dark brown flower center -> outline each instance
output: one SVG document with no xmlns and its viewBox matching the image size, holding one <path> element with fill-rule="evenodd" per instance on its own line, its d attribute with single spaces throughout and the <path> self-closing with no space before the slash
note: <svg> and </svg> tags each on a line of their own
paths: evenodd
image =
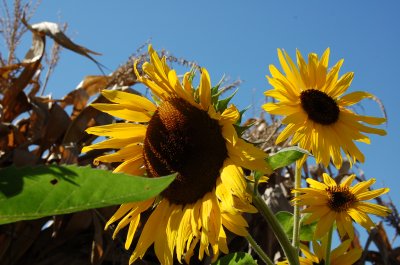
<svg viewBox="0 0 400 265">
<path fill-rule="evenodd" d="M 211 119 L 207 112 L 199 109 L 182 99 L 177 98 L 173 98 L 161 104 L 149 122 L 144 143 L 144 157 L 147 174 L 151 177 L 161 177 L 178 171 L 176 179 L 167 189 L 162 192 L 163 197 L 168 199 L 171 203 L 183 205 L 193 203 L 204 196 L 208 192 L 212 191 L 215 186 L 225 159 L 226 159 L 228 154 L 224 138 L 222 136 L 221 128 L 217 120 Z"/>
<path fill-rule="evenodd" d="M 338 106 L 334 99 L 329 96 L 323 92 L 315 89 L 309 89 L 301 92 L 300 97 L 301 101 L 301 105 L 304 110 L 308 115 L 309 118 L 315 122 L 325 125 L 329 125 L 334 123 L 338 120 L 340 111 Z"/>
<path fill-rule="evenodd" d="M 328 205 L 333 211 L 340 212 L 348 210 L 357 200 L 354 194 L 350 192 L 348 187 L 334 186 L 332 186 L 326 189 L 326 190 L 328 194 Z"/>
<path fill-rule="evenodd" d="M 312 262 L 313 265 L 325 265 L 325 261 L 322 259 L 318 262 Z"/>
</svg>

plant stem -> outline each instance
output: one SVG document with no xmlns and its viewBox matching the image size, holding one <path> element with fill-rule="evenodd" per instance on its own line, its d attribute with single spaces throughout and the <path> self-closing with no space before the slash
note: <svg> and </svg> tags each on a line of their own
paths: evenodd
<svg viewBox="0 0 400 265">
<path fill-rule="evenodd" d="M 300 222 L 300 206 L 296 204 L 294 204 L 294 218 L 293 231 L 292 244 L 294 248 L 298 251 L 299 249 L 299 242 Z M 301 171 L 302 163 L 298 161 L 296 162 L 295 171 L 295 183 L 294 188 L 296 189 L 301 188 Z M 296 198 L 299 194 L 297 191 L 295 194 L 294 192 L 294 197 Z"/>
<path fill-rule="evenodd" d="M 251 246 L 257 254 L 262 260 L 262 261 L 268 265 L 274 265 L 274 264 L 267 255 L 257 243 L 254 239 L 249 233 L 246 237 L 247 241 L 249 242 Z"/>
<path fill-rule="evenodd" d="M 290 265 L 299 265 L 299 261 L 298 252 L 291 244 L 281 225 L 276 218 L 273 213 L 261 197 L 257 191 L 253 195 L 253 202 L 259 211 L 270 226 L 275 234 L 283 250 Z"/>
<path fill-rule="evenodd" d="M 332 226 L 329 231 L 327 241 L 325 257 L 325 263 L 323 264 L 327 265 L 330 265 L 331 247 L 332 239 L 333 230 L 333 226 Z"/>
</svg>

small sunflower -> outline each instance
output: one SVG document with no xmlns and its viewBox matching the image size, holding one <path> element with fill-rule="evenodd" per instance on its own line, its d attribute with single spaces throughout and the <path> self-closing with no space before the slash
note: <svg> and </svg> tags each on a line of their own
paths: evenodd
<svg viewBox="0 0 400 265">
<path fill-rule="evenodd" d="M 298 50 L 297 54 L 297 67 L 288 54 L 278 49 L 278 57 L 284 73 L 280 72 L 273 64 L 269 66 L 272 77 L 267 76 L 268 81 L 275 89 L 265 91 L 265 95 L 274 98 L 278 103 L 267 103 L 263 105 L 263 109 L 272 114 L 286 116 L 281 122 L 287 125 L 275 141 L 279 143 L 293 136 L 291 144 L 299 144 L 300 147 L 309 151 L 315 156 L 317 162 L 328 166 L 331 158 L 334 165 L 339 169 L 342 164 L 341 149 L 352 164 L 356 161 L 364 162 L 364 156 L 353 141 L 363 142 L 369 144 L 371 140 L 363 133 L 369 133 L 381 135 L 387 135 L 384 130 L 365 125 L 378 125 L 386 122 L 385 118 L 358 115 L 348 108 L 365 98 L 374 98 L 372 94 L 360 91 L 350 93 L 342 96 L 348 89 L 353 79 L 353 73 L 349 72 L 339 78 L 339 71 L 343 63 L 343 58 L 328 71 L 328 63 L 330 51 L 328 47 L 319 60 L 317 53 L 309 53 L 307 64 Z"/>
<path fill-rule="evenodd" d="M 327 174 L 323 172 L 323 179 L 324 183 L 322 183 L 310 178 L 306 180 L 310 187 L 294 189 L 292 192 L 300 192 L 299 196 L 292 200 L 297 204 L 307 206 L 302 212 L 311 214 L 305 223 L 311 223 L 318 220 L 314 237 L 317 239 L 325 235 L 331 228 L 335 220 L 341 238 L 347 233 L 351 239 L 354 237 L 353 220 L 361 225 L 369 231 L 375 225 L 367 214 L 373 214 L 381 216 L 385 216 L 391 212 L 389 208 L 368 202 L 364 202 L 377 197 L 388 192 L 390 188 L 382 188 L 375 190 L 369 190 L 370 186 L 375 183 L 375 179 L 371 179 L 367 181 L 362 181 L 351 187 L 350 186 L 356 176 L 352 175 L 344 179 L 342 183 L 338 184 Z"/>
<path fill-rule="evenodd" d="M 225 228 L 238 235 L 245 236 L 247 224 L 241 213 L 246 212 L 251 213 L 257 211 L 251 204 L 251 196 L 246 193 L 246 184 L 242 167 L 267 173 L 271 171 L 265 162 L 266 154 L 239 137 L 234 126 L 240 118 L 239 112 L 233 104 L 219 112 L 213 105 L 214 99 L 209 75 L 206 69 L 202 68 L 199 85 L 196 90 L 192 85 L 192 73 L 185 73 L 182 83 L 178 78 L 176 72 L 168 67 L 164 56 L 161 60 L 155 51 L 149 46 L 150 63 L 146 61 L 142 67 L 144 75 L 139 74 L 135 62 L 135 71 L 139 81 L 150 89 L 158 104 L 140 96 L 113 90 L 104 90 L 102 93 L 112 104 L 93 104 L 92 106 L 102 111 L 126 120 L 127 122 L 89 128 L 87 132 L 95 135 L 109 137 L 104 141 L 84 148 L 83 152 L 95 149 L 109 148 L 120 149 L 114 153 L 98 157 L 94 162 L 122 162 L 113 172 L 121 172 L 150 177 L 158 177 L 177 172 L 177 177 L 171 185 L 161 193 L 160 198 L 152 198 L 143 202 L 135 202 L 123 204 L 106 224 L 106 228 L 112 223 L 119 221 L 114 233 L 114 237 L 123 227 L 129 226 L 126 239 L 125 248 L 129 250 L 139 226 L 141 213 L 153 207 L 153 211 L 143 226 L 135 248 L 130 259 L 130 263 L 143 256 L 153 243 L 156 256 L 162 264 L 172 264 L 175 256 L 181 263 L 183 257 L 188 263 L 198 244 L 198 259 L 202 259 L 205 253 L 215 260 L 221 252 L 228 253 Z"/>
<path fill-rule="evenodd" d="M 362 254 L 362 249 L 358 248 L 353 248 L 349 250 L 351 244 L 351 240 L 348 239 L 340 244 L 338 247 L 331 251 L 330 258 L 330 265 L 352 265 L 358 260 L 359 260 Z M 313 252 L 304 244 L 300 244 L 301 251 L 304 255 L 304 257 L 299 257 L 300 265 L 325 265 L 325 257 L 327 245 L 327 237 L 324 237 L 321 242 L 313 241 Z M 288 264 L 287 260 L 279 263 L 276 265 L 284 265 Z"/>
</svg>

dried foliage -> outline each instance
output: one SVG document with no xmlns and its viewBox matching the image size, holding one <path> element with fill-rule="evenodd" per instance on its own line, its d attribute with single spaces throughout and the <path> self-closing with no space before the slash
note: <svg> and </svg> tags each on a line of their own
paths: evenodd
<svg viewBox="0 0 400 265">
<path fill-rule="evenodd" d="M 132 88 L 137 82 L 133 69 L 133 61 L 137 59 L 143 61 L 146 57 L 140 49 L 123 64 L 109 75 L 89 75 L 75 88 L 60 99 L 43 96 L 44 90 L 54 68 L 57 64 L 59 48 L 63 47 L 87 57 L 101 67 L 97 60 L 92 57 L 96 53 L 71 41 L 64 32 L 67 27 L 47 22 L 30 25 L 27 21 L 34 14 L 36 4 L 28 3 L 24 5 L 20 1 L 16 0 L 12 8 L 7 6 L 7 2 L 3 1 L 4 13 L 0 21 L 1 33 L 7 45 L 8 55 L 0 54 L 0 168 L 12 165 L 22 166 L 54 163 L 88 165 L 104 151 L 95 150 L 80 156 L 80 149 L 96 140 L 83 131 L 91 126 L 117 122 L 110 116 L 88 106 L 89 100 L 102 103 L 107 100 L 98 94 L 103 89 L 120 89 L 138 93 Z M 105 221 L 115 212 L 115 207 L 106 208 L 16 223 L 0 226 L 0 264 L 8 265 L 25 264 L 56 265 L 71 264 L 128 264 L 130 252 L 124 249 L 122 234 L 113 241 L 111 237 L 112 231 L 104 231 Z M 378 203 L 390 207 L 393 213 L 382 221 L 370 234 L 364 247 L 358 237 L 354 238 L 353 245 L 365 248 L 360 264 L 369 261 L 375 264 L 400 264 L 400 248 L 392 245 L 387 235 L 386 227 L 393 227 L 398 235 L 400 231 L 400 223 L 398 211 L 392 202 L 385 202 L 379 199 Z M 268 204 L 276 212 L 283 210 L 291 211 L 290 198 L 290 190 L 293 185 L 293 168 L 289 167 L 274 171 L 268 183 L 260 186 L 260 190 Z M 248 120 L 245 124 L 255 124 L 244 134 L 249 141 L 257 144 L 268 153 L 274 153 L 288 144 L 286 143 L 276 147 L 275 142 L 281 124 L 274 116 L 266 117 L 261 116 Z M 260 215 L 248 215 L 248 219 L 252 234 L 269 256 L 278 259 L 284 255 L 272 232 Z M 23 59 L 19 60 L 14 53 L 24 33 L 29 32 L 33 35 L 32 46 Z M 232 252 L 239 251 L 252 252 L 245 239 L 229 235 L 229 247 Z M 304 169 L 305 177 L 321 178 L 323 171 L 322 167 L 305 165 Z M 175 57 L 165 52 L 172 63 L 177 63 L 187 68 L 196 67 L 196 63 Z M 55 43 L 49 60 L 43 61 L 48 36 L 54 39 Z M 149 251 L 142 261 L 138 261 L 134 264 L 158 264 L 154 254 Z M 351 173 L 346 167 L 336 174 L 338 179 Z M 226 91 L 239 85 L 240 80 L 224 87 Z M 371 241 L 375 243 L 379 251 L 369 250 Z M 42 71 L 46 66 L 48 70 L 44 77 Z M 208 264 L 210 260 L 205 259 L 201 264 Z M 364 178 L 363 174 L 358 174 L 360 179 Z M 72 111 L 66 111 L 70 105 Z"/>
</svg>

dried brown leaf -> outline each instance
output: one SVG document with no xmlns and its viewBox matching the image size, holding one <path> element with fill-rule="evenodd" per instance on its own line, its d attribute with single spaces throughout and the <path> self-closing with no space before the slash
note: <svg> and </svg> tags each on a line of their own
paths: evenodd
<svg viewBox="0 0 400 265">
<path fill-rule="evenodd" d="M 95 55 L 101 55 L 101 54 L 93 51 L 85 47 L 79 45 L 70 40 L 64 33 L 60 28 L 58 24 L 51 22 L 42 22 L 30 25 L 27 22 L 23 16 L 21 21 L 27 28 L 35 34 L 35 33 L 41 36 L 47 36 L 51 38 L 60 45 L 67 49 L 68 49 L 84 56 L 96 63 L 96 65 L 100 67 L 101 65 L 98 61 L 93 58 L 90 54 Z"/>
<path fill-rule="evenodd" d="M 18 167 L 27 166 L 33 166 L 37 164 L 38 158 L 34 153 L 36 152 L 34 151 L 29 151 L 25 149 L 19 148 L 17 148 L 13 150 L 13 164 Z"/>
<path fill-rule="evenodd" d="M 0 68 L 0 78 L 5 79 L 9 79 L 10 77 L 10 73 L 11 73 L 16 70 L 20 69 L 23 65 L 22 63 L 18 63 L 16 64 L 8 65 L 1 67 Z"/>
<path fill-rule="evenodd" d="M 101 75 L 103 76 L 86 76 L 82 82 L 78 85 L 77 89 L 83 89 L 87 92 L 89 96 L 92 96 L 98 93 L 102 90 L 107 88 L 111 80 L 111 77 Z"/>
<path fill-rule="evenodd" d="M 76 118 L 83 109 L 87 106 L 87 102 L 90 97 L 98 93 L 103 89 L 107 88 L 110 81 L 112 77 L 104 76 L 86 76 L 82 82 L 78 85 L 76 89 L 67 94 L 60 102 L 60 103 L 63 108 L 69 105 L 73 105 L 73 111 L 71 117 L 72 120 Z"/>
<path fill-rule="evenodd" d="M 53 144 L 60 141 L 64 135 L 71 121 L 68 114 L 56 103 L 52 103 L 49 111 L 49 115 L 47 123 L 45 128 L 42 128 L 45 132 L 41 142 L 41 146 L 45 149 L 49 147 Z"/>
<path fill-rule="evenodd" d="M 44 53 L 45 47 L 45 39 L 42 35 L 37 33 L 38 32 L 32 32 L 33 34 L 32 45 L 31 47 L 26 54 L 22 62 L 24 64 L 31 64 L 35 62 L 40 61 Z"/>
<path fill-rule="evenodd" d="M 101 264 L 102 261 L 104 257 L 104 245 L 103 238 L 104 230 L 104 226 L 99 219 L 99 217 L 94 213 L 96 212 L 92 211 L 92 217 L 94 229 L 94 233 L 92 245 L 91 258 L 91 264 L 96 265 Z"/>
<path fill-rule="evenodd" d="M 8 122 L 12 121 L 15 117 L 21 113 L 21 110 L 16 111 L 20 105 L 21 98 L 26 97 L 24 93 L 22 92 L 31 81 L 35 74 L 39 68 L 41 60 L 43 56 L 45 48 L 45 39 L 44 37 L 34 33 L 33 35 L 32 44 L 31 48 L 28 50 L 22 63 L 24 65 L 24 69 L 20 75 L 16 79 L 12 80 L 12 82 L 8 88 L 4 92 L 4 97 L 2 101 L 2 105 L 4 106 L 4 111 L 3 120 Z"/>
<path fill-rule="evenodd" d="M 40 219 L 29 222 L 20 222 L 8 225 L 1 227 L 7 231 L 11 231 L 11 233 L 5 234 L 7 233 L 1 234 L 6 237 L 4 240 L 5 241 L 11 240 L 12 241 L 8 246 L 6 250 L 7 254 L 3 256 L 1 260 L 0 259 L 1 264 L 31 264 L 29 263 L 18 263 L 25 255 L 29 249 L 36 241 L 41 232 L 41 228 L 45 222 L 43 219 Z"/>
<path fill-rule="evenodd" d="M 22 113 L 31 109 L 31 105 L 27 98 L 27 97 L 23 91 L 19 91 L 16 95 L 15 92 L 17 91 L 11 91 L 15 88 L 7 90 L 3 99 L 4 109 L 3 115 L 2 117 L 4 122 L 9 122 L 13 121 L 16 117 Z"/>
</svg>

